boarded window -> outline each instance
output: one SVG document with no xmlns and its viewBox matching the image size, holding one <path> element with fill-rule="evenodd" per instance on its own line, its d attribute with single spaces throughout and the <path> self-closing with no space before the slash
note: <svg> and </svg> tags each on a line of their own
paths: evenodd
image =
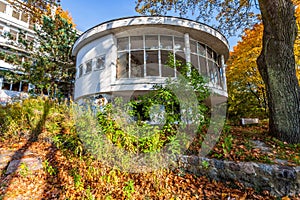
<svg viewBox="0 0 300 200">
<path fill-rule="evenodd" d="M 93 64 L 92 60 L 90 60 L 86 62 L 86 72 L 84 73 L 90 73 L 92 70 L 92 64 Z"/>
<path fill-rule="evenodd" d="M 105 56 L 100 56 L 96 58 L 96 65 L 95 69 L 97 70 L 101 70 L 105 68 Z"/>
</svg>

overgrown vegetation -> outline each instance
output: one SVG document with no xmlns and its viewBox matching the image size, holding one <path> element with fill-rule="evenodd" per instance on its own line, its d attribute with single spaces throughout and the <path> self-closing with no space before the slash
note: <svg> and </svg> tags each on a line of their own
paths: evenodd
<svg viewBox="0 0 300 200">
<path fill-rule="evenodd" d="M 22 149 L 28 141 L 37 136 L 37 140 L 27 148 L 40 154 L 43 160 L 44 171 L 34 172 L 28 171 L 26 166 L 22 164 L 20 172 L 10 176 L 2 175 L 1 180 L 2 184 L 0 195 L 7 197 L 14 194 L 25 194 L 21 187 L 27 188 L 29 186 L 21 183 L 29 182 L 43 185 L 42 190 L 39 194 L 39 198 L 54 198 L 64 199 L 68 198 L 79 199 L 94 199 L 98 198 L 115 199 L 180 198 L 180 199 L 193 197 L 204 198 L 238 197 L 243 196 L 254 199 L 260 199 L 273 198 L 263 195 L 255 194 L 253 189 L 240 187 L 234 190 L 218 182 L 212 182 L 204 177 L 198 177 L 179 171 L 171 171 L 162 169 L 151 172 L 135 173 L 129 173 L 103 163 L 84 149 L 83 142 L 76 132 L 73 108 L 75 108 L 73 103 L 52 101 L 46 98 L 39 98 L 35 99 L 28 99 L 21 103 L 10 105 L 1 109 L 1 137 L 0 148 Z M 224 159 L 269 162 L 266 156 L 274 163 L 275 158 L 288 159 L 291 164 L 299 164 L 299 153 L 300 147 L 295 145 L 289 145 L 272 138 L 264 137 L 267 127 L 265 125 L 256 127 L 228 127 L 209 156 Z M 267 145 L 278 153 L 271 155 L 265 155 L 253 147 L 249 139 L 266 138 Z M 193 143 L 189 149 L 196 151 L 200 143 Z M 13 184 L 14 180 L 19 182 L 19 186 Z M 202 164 L 207 167 L 207 162 Z M 6 181 L 13 178 L 12 182 Z"/>
</svg>

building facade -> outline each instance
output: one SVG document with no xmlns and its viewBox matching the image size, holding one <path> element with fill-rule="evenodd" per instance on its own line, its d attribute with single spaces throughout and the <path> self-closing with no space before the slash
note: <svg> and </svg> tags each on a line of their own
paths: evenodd
<svg viewBox="0 0 300 200">
<path fill-rule="evenodd" d="M 227 97 L 226 81 L 225 76 L 225 62 L 228 58 L 229 54 L 229 46 L 225 37 L 218 31 L 204 24 L 186 19 L 173 17 L 153 17 L 139 16 L 118 19 L 105 22 L 90 29 L 83 33 L 74 44 L 73 49 L 73 54 L 76 58 L 76 75 L 74 99 L 79 100 L 91 96 L 100 94 L 113 95 L 137 95 L 142 94 L 151 90 L 154 84 L 164 83 L 167 77 L 175 77 L 179 74 L 176 69 L 168 67 L 166 63 L 170 55 L 177 60 L 189 63 L 203 75 L 207 77 L 209 81 L 208 85 L 213 92 L 223 97 Z"/>
<path fill-rule="evenodd" d="M 24 32 L 27 40 L 30 41 L 34 40 L 34 25 L 30 22 L 29 17 L 26 13 L 16 9 L 5 0 L 0 0 L 0 71 L 13 71 L 16 67 L 13 62 L 14 56 L 17 54 L 25 57 L 26 53 L 23 49 L 18 47 L 18 40 L 20 31 Z M 13 82 L 7 79 L 2 75 L 0 73 L 0 87 L 2 98 L 0 95 L 0 101 L 5 101 L 4 97 L 7 99 L 16 96 L 18 96 L 24 92 L 26 93 L 32 86 L 26 80 L 18 82 Z"/>
</svg>

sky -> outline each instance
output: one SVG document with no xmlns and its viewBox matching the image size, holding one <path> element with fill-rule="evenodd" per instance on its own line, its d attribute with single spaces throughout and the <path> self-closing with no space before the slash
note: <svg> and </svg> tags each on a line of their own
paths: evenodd
<svg viewBox="0 0 300 200">
<path fill-rule="evenodd" d="M 103 22 L 119 18 L 131 16 L 136 16 L 141 15 L 135 11 L 135 0 L 61 0 L 61 5 L 64 10 L 68 10 L 72 17 L 77 29 L 83 32 Z M 235 46 L 238 40 L 238 37 L 230 37 L 232 38 L 227 38 L 229 42 L 230 47 L 231 51 L 234 45 Z"/>
</svg>

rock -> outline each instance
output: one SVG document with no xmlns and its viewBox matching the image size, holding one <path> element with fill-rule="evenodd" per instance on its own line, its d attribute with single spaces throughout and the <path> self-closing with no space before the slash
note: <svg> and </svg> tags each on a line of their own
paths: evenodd
<svg viewBox="0 0 300 200">
<path fill-rule="evenodd" d="M 17 171 L 20 171 L 20 167 L 23 163 L 26 167 L 26 170 L 31 171 L 33 171 L 38 170 L 43 168 L 42 162 L 40 158 L 38 157 L 33 157 L 31 158 L 26 158 L 19 160 L 14 160 L 10 162 L 8 166 L 5 174 L 7 175 Z"/>
</svg>

